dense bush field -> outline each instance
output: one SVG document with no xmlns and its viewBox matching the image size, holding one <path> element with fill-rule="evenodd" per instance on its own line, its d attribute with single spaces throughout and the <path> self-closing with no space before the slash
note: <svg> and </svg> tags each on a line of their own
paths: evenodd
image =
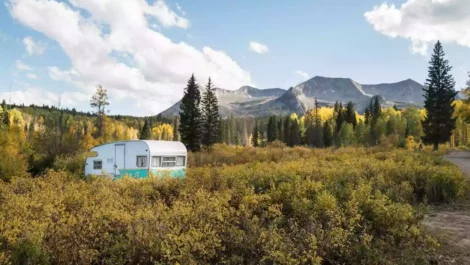
<svg viewBox="0 0 470 265">
<path fill-rule="evenodd" d="M 456 167 L 429 153 L 400 150 L 386 151 L 378 149 L 352 148 L 343 149 L 267 148 L 263 149 L 217 146 L 212 154 L 192 154 L 188 162 L 193 163 L 185 180 L 151 178 L 143 180 L 126 179 L 115 181 L 105 178 L 94 178 L 85 180 L 70 173 L 50 171 L 40 178 L 12 178 L 10 183 L 0 183 L 0 264 L 25 264 L 429 264 L 437 243 L 424 232 L 420 225 L 427 203 L 438 204 L 457 200 L 464 195 L 464 176 Z"/>
</svg>

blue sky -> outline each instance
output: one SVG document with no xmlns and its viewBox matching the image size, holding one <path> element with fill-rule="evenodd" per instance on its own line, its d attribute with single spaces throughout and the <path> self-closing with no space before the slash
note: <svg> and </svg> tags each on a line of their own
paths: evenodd
<svg viewBox="0 0 470 265">
<path fill-rule="evenodd" d="M 122 1 L 118 5 L 110 0 L 78 0 L 61 2 L 40 0 L 7 0 L 0 8 L 0 97 L 6 98 L 12 81 L 12 100 L 17 103 L 58 104 L 58 94 L 62 95 L 62 105 L 87 111 L 89 98 L 98 84 L 108 88 L 111 100 L 111 114 L 153 115 L 167 108 L 181 97 L 186 80 L 193 71 L 202 86 L 210 75 L 217 86 L 228 89 L 236 89 L 242 85 L 250 84 L 260 88 L 280 87 L 286 89 L 314 76 L 349 77 L 360 83 L 368 84 L 399 81 L 410 78 L 423 83 L 426 77 L 429 54 L 436 39 L 441 39 L 453 70 L 458 89 L 464 86 L 470 66 L 470 11 L 467 0 L 407 0 L 395 1 L 371 0 L 351 1 L 345 0 L 247 1 L 204 1 L 182 0 L 151 1 L 137 0 Z M 250 49 L 250 43 L 257 42 L 257 49 Z"/>
</svg>

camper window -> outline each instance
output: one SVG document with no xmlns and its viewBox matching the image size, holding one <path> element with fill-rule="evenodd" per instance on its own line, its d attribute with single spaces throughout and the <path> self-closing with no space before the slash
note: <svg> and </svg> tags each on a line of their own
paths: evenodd
<svg viewBox="0 0 470 265">
<path fill-rule="evenodd" d="M 185 157 L 183 156 L 178 156 L 177 159 L 176 166 L 185 166 Z"/>
<path fill-rule="evenodd" d="M 93 163 L 93 169 L 96 170 L 101 170 L 102 168 L 102 161 L 100 160 L 94 160 Z"/>
<path fill-rule="evenodd" d="M 176 157 L 163 157 L 162 161 L 163 161 L 162 163 L 162 167 L 175 167 L 176 165 Z"/>
<path fill-rule="evenodd" d="M 136 166 L 139 167 L 147 167 L 147 156 L 137 156 L 136 162 Z"/>
<path fill-rule="evenodd" d="M 160 167 L 161 163 L 161 157 L 159 156 L 154 156 L 153 155 L 152 160 L 151 166 L 154 167 Z"/>
</svg>

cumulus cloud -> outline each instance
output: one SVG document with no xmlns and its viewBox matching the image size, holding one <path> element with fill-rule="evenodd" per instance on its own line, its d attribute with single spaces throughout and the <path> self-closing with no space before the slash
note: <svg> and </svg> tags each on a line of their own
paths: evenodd
<svg viewBox="0 0 470 265">
<path fill-rule="evenodd" d="M 249 44 L 249 49 L 254 52 L 259 54 L 263 54 L 268 52 L 269 50 L 268 46 L 264 44 L 255 41 L 251 41 Z"/>
<path fill-rule="evenodd" d="M 303 71 L 299 70 L 295 71 L 294 72 L 294 73 L 302 77 L 304 80 L 308 80 L 309 78 L 309 74 Z"/>
<path fill-rule="evenodd" d="M 29 55 L 40 55 L 44 53 L 45 49 L 46 48 L 44 43 L 34 41 L 32 37 L 26 37 L 23 39 L 23 43 L 25 46 L 26 50 Z"/>
<path fill-rule="evenodd" d="M 7 99 L 11 97 L 12 103 L 30 105 L 30 104 L 41 105 L 53 105 L 57 106 L 59 97 L 59 93 L 55 93 L 47 90 L 40 87 L 32 86 L 30 83 L 16 82 L 15 83 L 14 87 L 17 87 L 13 91 L 9 92 L 0 92 L 0 99 Z M 79 107 L 83 105 L 88 103 L 89 99 L 88 95 L 78 92 L 67 92 L 61 92 L 61 105 L 64 107 Z"/>
<path fill-rule="evenodd" d="M 244 70 L 230 57 L 222 51 L 204 47 L 201 51 L 183 42 L 175 43 L 161 33 L 152 29 L 150 25 L 156 22 L 165 27 L 176 27 L 185 28 L 189 27 L 189 21 L 170 10 L 164 1 L 159 0 L 150 6 L 145 0 L 128 0 L 124 1 L 104 0 L 72 0 L 68 3 L 51 0 L 47 1 L 27 0 L 7 0 L 7 6 L 11 15 L 23 24 L 43 34 L 58 43 L 70 60 L 71 65 L 70 69 L 61 69 L 55 66 L 49 66 L 49 76 L 53 79 L 72 83 L 90 93 L 96 89 L 96 85 L 100 84 L 107 88 L 112 100 L 124 99 L 131 105 L 124 112 L 131 115 L 136 106 L 144 107 L 147 114 L 155 114 L 170 106 L 181 98 L 188 78 L 193 74 L 203 83 L 210 75 L 217 86 L 229 89 L 235 89 L 243 85 L 252 84 L 250 74 Z M 115 54 L 124 54 L 127 60 L 121 58 Z"/>
<path fill-rule="evenodd" d="M 365 13 L 364 15 L 368 22 L 373 25 L 375 30 L 383 34 L 394 38 L 399 37 L 411 40 L 411 52 L 426 55 L 428 51 L 429 45 L 439 40 L 446 42 L 454 42 L 462 46 L 470 47 L 470 5 L 468 0 L 408 0 L 398 8 L 392 4 L 383 3 L 382 5 L 374 7 L 371 11 Z"/>
<path fill-rule="evenodd" d="M 34 68 L 24 63 L 20 60 L 16 60 L 16 68 L 20 71 L 32 71 L 33 69 Z"/>
</svg>

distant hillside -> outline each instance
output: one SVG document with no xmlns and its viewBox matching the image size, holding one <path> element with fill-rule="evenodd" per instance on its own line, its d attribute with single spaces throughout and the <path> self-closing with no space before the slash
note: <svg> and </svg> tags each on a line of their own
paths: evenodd
<svg viewBox="0 0 470 265">
<path fill-rule="evenodd" d="M 232 114 L 238 116 L 245 116 L 262 117 L 272 115 L 284 115 L 292 113 L 302 114 L 314 107 L 316 98 L 320 106 L 331 106 L 337 101 L 345 103 L 351 101 L 356 104 L 356 108 L 362 113 L 366 107 L 374 96 L 378 96 L 382 102 L 384 106 L 392 106 L 395 104 L 401 107 L 413 105 L 420 106 L 424 105 L 424 99 L 422 93 L 422 85 L 415 81 L 409 79 L 395 83 L 388 83 L 368 85 L 366 84 L 360 84 L 349 78 L 332 78 L 317 76 L 285 91 L 279 88 L 265 89 L 258 89 L 253 87 L 245 86 L 233 91 L 217 88 L 216 93 L 219 100 L 219 106 L 221 115 L 226 117 Z M 172 117 L 179 114 L 179 110 L 180 102 L 177 103 L 160 114 L 164 117 Z"/>
</svg>

